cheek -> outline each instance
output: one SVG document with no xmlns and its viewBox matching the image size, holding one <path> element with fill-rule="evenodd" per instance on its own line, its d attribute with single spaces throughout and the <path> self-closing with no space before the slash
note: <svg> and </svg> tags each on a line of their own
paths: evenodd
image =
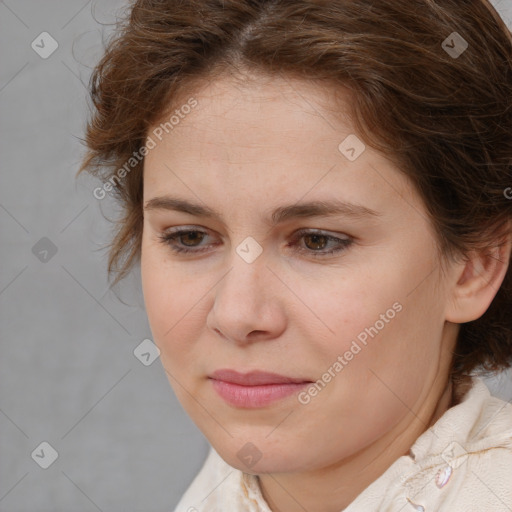
<svg viewBox="0 0 512 512">
<path fill-rule="evenodd" d="M 400 321 L 399 316 L 401 292 L 401 283 L 397 280 L 388 277 L 388 283 L 376 272 L 371 276 L 353 272 L 351 276 L 340 281 L 333 278 L 330 282 L 335 283 L 335 287 L 330 286 L 329 290 L 321 295 L 316 296 L 313 303 L 319 311 L 318 316 L 324 319 L 330 331 L 325 326 L 325 332 L 330 334 L 330 346 L 336 354 L 342 353 L 349 350 L 353 341 L 357 341 L 362 347 L 368 346 L 372 336 L 383 336 L 392 324 Z"/>
<path fill-rule="evenodd" d="M 156 252 L 143 237 L 141 255 L 141 278 L 144 301 L 149 323 L 154 337 L 160 338 L 162 334 L 163 322 L 164 317 L 163 312 L 170 307 L 169 300 L 170 296 L 167 284 L 168 275 L 163 275 L 162 266 L 155 254 Z"/>
<path fill-rule="evenodd" d="M 407 382 L 421 379 L 429 370 L 429 362 L 437 360 L 438 343 L 443 325 L 442 319 L 441 302 L 435 295 L 431 282 L 424 282 L 415 289 L 417 281 L 421 281 L 429 268 L 426 262 L 419 261 L 399 262 L 389 257 L 387 266 L 379 268 L 377 263 L 371 266 L 372 272 L 353 272 L 341 281 L 333 279 L 328 282 L 336 284 L 323 289 L 322 293 L 309 294 L 311 307 L 330 329 L 321 323 L 321 332 L 326 334 L 319 337 L 309 326 L 309 338 L 315 343 L 319 361 L 323 361 L 326 372 L 339 356 L 343 356 L 343 373 L 362 384 L 377 378 L 370 370 L 382 378 L 392 382 L 397 380 L 405 397 L 411 396 L 412 389 Z M 399 367 L 403 369 L 399 375 L 395 369 Z"/>
<path fill-rule="evenodd" d="M 172 338 L 180 319 L 184 314 L 185 303 L 187 295 L 183 293 L 186 283 L 181 283 L 180 276 L 175 273 L 169 263 L 162 257 L 161 250 L 143 239 L 141 258 L 141 276 L 144 299 L 147 316 L 155 342 L 162 351 L 162 343 Z"/>
<path fill-rule="evenodd" d="M 198 356 L 199 346 L 194 341 L 199 340 L 205 327 L 206 311 L 208 304 L 208 299 L 204 296 L 206 291 L 213 286 L 210 279 L 200 280 L 192 275 L 184 276 L 177 265 L 173 266 L 170 260 L 166 260 L 164 252 L 157 247 L 145 246 L 141 255 L 141 271 L 142 287 L 146 311 L 154 342 L 160 350 L 162 363 L 169 372 L 177 375 L 196 367 L 201 360 Z"/>
<path fill-rule="evenodd" d="M 179 280 L 173 280 L 169 275 L 163 275 L 154 268 L 145 272 L 143 279 L 143 290 L 146 309 L 149 323 L 156 342 L 163 344 L 167 344 L 177 339 L 177 333 L 183 329 L 182 325 L 190 324 L 190 318 L 195 313 L 191 309 L 192 305 L 188 303 L 190 296 L 183 293 L 183 287 L 188 285 L 179 282 Z"/>
</svg>

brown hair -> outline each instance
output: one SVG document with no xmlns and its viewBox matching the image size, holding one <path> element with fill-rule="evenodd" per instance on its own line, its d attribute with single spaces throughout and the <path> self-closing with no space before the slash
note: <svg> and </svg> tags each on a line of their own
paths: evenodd
<svg viewBox="0 0 512 512">
<path fill-rule="evenodd" d="M 299 0 L 138 0 L 131 5 L 126 18 L 122 18 L 90 80 L 90 88 L 94 109 L 87 126 L 85 142 L 88 150 L 80 169 L 115 184 L 114 195 L 123 207 L 110 248 L 108 271 L 118 273 L 114 284 L 126 276 L 140 256 L 143 214 L 143 158 L 131 162 L 132 168 L 119 179 L 119 169 L 146 144 L 148 129 L 172 111 L 202 83 L 235 70 L 247 70 L 273 76 L 279 73 L 349 90 L 353 97 L 350 114 L 362 140 L 385 154 L 412 180 L 427 208 L 443 255 L 465 255 L 470 251 L 498 245 L 499 235 L 511 231 L 512 201 L 504 194 L 512 185 L 512 34 L 493 7 L 484 0 Z M 488 310 L 479 319 L 461 325 L 453 362 L 451 378 L 465 380 L 478 365 L 482 374 L 512 366 L 512 273 L 511 267 Z M 460 55 L 449 51 L 464 49 L 464 40 L 468 46 Z"/>
</svg>

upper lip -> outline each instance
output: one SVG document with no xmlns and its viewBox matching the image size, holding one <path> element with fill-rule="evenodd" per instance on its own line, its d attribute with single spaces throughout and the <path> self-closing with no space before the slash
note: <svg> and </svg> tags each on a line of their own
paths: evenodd
<svg viewBox="0 0 512 512">
<path fill-rule="evenodd" d="M 302 378 L 294 378 L 274 373 L 256 370 L 243 374 L 231 369 L 221 369 L 213 372 L 209 377 L 213 379 L 241 385 L 252 386 L 270 384 L 294 383 L 312 382 Z"/>
</svg>

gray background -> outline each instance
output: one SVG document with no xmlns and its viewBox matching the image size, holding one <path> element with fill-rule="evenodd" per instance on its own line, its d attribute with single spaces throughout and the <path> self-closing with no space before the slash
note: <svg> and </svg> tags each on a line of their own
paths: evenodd
<svg viewBox="0 0 512 512">
<path fill-rule="evenodd" d="M 133 350 L 151 334 L 144 309 L 138 268 L 129 279 L 110 292 L 106 279 L 106 245 L 111 234 L 111 226 L 103 217 L 116 214 L 109 197 L 99 202 L 91 193 L 98 183 L 88 176 L 74 177 L 84 150 L 78 139 L 82 136 L 87 113 L 86 87 L 92 68 L 102 54 L 102 42 L 127 4 L 123 1 L 47 0 L 0 0 L 0 161 L 2 185 L 0 189 L 0 226 L 2 241 L 0 252 L 0 311 L 2 356 L 0 360 L 0 512 L 171 511 L 203 463 L 209 445 L 175 399 L 159 360 L 146 367 L 134 355 Z M 57 460 L 45 471 L 30 456 L 43 440 L 50 443 L 59 453 Z M 58 48 L 48 59 L 42 59 L 30 45 L 45 30 L 58 42 Z M 508 400 L 512 398 L 512 375 L 510 371 L 487 381 L 492 393 Z M 495 4 L 512 27 L 512 0 L 495 0 Z M 49 245 L 42 238 L 50 239 L 57 252 L 42 253 Z"/>
</svg>

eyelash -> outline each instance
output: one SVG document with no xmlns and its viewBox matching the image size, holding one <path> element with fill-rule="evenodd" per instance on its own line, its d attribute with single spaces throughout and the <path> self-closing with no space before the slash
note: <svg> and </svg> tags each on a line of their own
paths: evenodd
<svg viewBox="0 0 512 512">
<path fill-rule="evenodd" d="M 354 242 L 352 238 L 342 239 L 313 230 L 299 230 L 294 236 L 291 245 L 293 245 L 301 238 L 308 235 L 317 235 L 325 238 L 329 242 L 337 242 L 340 247 L 333 249 L 320 251 L 316 251 L 309 249 L 299 248 L 298 253 L 306 253 L 314 257 L 324 257 L 344 251 Z M 158 235 L 159 240 L 164 244 L 169 247 L 172 252 L 182 254 L 203 253 L 207 248 L 199 249 L 201 250 L 191 249 L 186 249 L 182 247 L 174 245 L 175 241 L 180 237 L 190 233 L 201 233 L 206 235 L 209 233 L 195 229 L 182 229 L 169 233 L 165 233 Z"/>
</svg>

